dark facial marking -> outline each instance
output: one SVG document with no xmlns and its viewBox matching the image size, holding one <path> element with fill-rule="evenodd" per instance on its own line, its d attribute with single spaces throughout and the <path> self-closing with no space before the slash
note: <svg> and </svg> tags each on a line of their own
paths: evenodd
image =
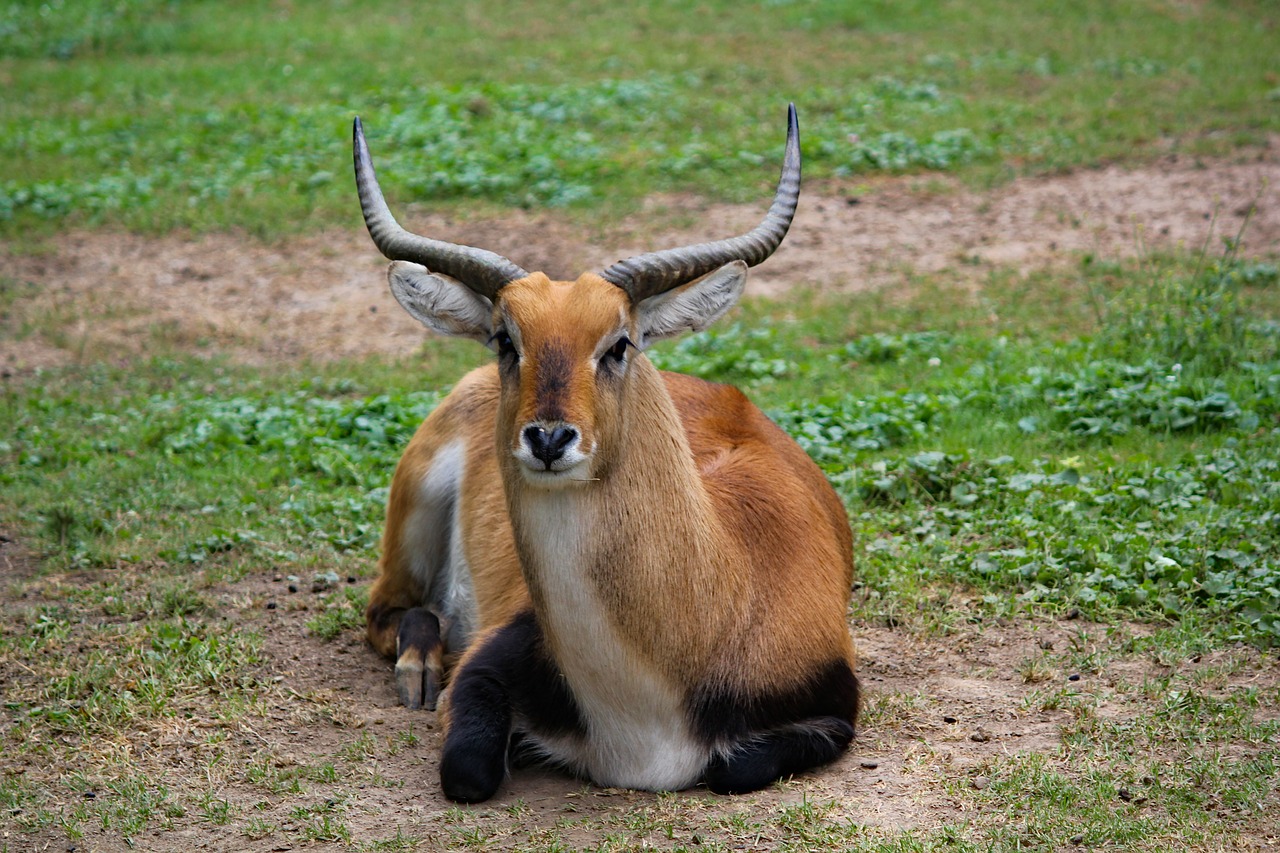
<svg viewBox="0 0 1280 853">
<path fill-rule="evenodd" d="M 567 348 L 557 343 L 546 343 L 538 351 L 535 393 L 538 402 L 535 417 L 545 421 L 564 420 L 573 362 Z"/>
</svg>

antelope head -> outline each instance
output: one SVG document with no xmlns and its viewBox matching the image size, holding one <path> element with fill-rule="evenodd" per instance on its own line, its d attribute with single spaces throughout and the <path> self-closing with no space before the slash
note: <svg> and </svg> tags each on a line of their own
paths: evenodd
<svg viewBox="0 0 1280 853">
<path fill-rule="evenodd" d="M 502 385 L 498 430 L 499 445 L 527 483 L 551 488 L 602 478 L 615 460 L 626 420 L 624 404 L 638 372 L 654 370 L 640 354 L 655 341 L 707 327 L 733 306 L 743 291 L 747 268 L 768 259 L 784 239 L 796 210 L 800 183 L 800 157 L 796 111 L 790 106 L 783 169 L 773 201 L 763 221 L 748 233 L 732 238 L 639 255 L 569 281 L 553 281 L 541 273 L 529 273 L 506 258 L 486 250 L 436 240 L 408 232 L 395 221 L 379 187 L 358 117 L 354 123 L 354 156 L 358 190 L 366 225 L 378 249 L 392 261 L 388 274 L 392 293 L 407 312 L 435 332 L 474 339 L 496 352 Z"/>
</svg>

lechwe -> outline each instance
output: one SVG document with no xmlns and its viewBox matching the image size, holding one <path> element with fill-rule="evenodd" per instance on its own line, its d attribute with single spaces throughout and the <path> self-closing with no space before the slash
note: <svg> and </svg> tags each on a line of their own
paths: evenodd
<svg viewBox="0 0 1280 853">
<path fill-rule="evenodd" d="M 465 376 L 418 430 L 395 470 L 379 569 L 367 613 L 368 636 L 377 650 L 396 660 L 395 678 L 403 704 L 432 707 L 448 672 L 441 779 L 446 796 L 466 803 L 491 798 L 504 778 L 509 752 L 517 746 L 607 786 L 677 790 L 703 781 L 716 792 L 746 792 L 837 758 L 852 740 L 858 704 L 855 653 L 844 616 L 851 580 L 851 536 L 842 504 L 821 473 L 796 444 L 734 388 L 657 370 L 643 353 L 653 342 L 707 326 L 731 308 L 742 293 L 747 268 L 769 258 L 788 230 L 799 197 L 800 171 L 797 121 L 790 108 L 784 167 L 775 197 L 763 222 L 744 236 L 633 257 L 571 281 L 553 281 L 490 252 L 413 235 L 396 224 L 379 189 L 358 118 L 354 130 L 356 180 L 368 230 L 390 264 L 390 289 L 408 312 L 434 331 L 473 339 L 495 351 L 496 361 Z"/>
</svg>

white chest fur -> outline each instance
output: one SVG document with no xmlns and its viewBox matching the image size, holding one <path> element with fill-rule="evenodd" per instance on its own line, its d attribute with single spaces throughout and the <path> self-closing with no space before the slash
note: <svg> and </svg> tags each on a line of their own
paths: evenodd
<svg viewBox="0 0 1280 853">
<path fill-rule="evenodd" d="M 528 525 L 524 542 L 529 570 L 537 574 L 532 580 L 541 590 L 538 615 L 560 669 L 573 692 L 587 729 L 586 737 L 538 739 L 550 756 L 578 768 L 598 784 L 653 790 L 679 790 L 698 782 L 710 752 L 691 735 L 679 689 L 623 640 L 590 579 L 589 562 L 594 558 L 600 530 L 572 490 L 549 492 L 526 504 L 521 521 Z"/>
</svg>

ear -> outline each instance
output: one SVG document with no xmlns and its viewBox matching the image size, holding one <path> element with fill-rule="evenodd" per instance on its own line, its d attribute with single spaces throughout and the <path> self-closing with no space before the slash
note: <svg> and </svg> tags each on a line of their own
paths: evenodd
<svg viewBox="0 0 1280 853">
<path fill-rule="evenodd" d="M 471 338 L 485 344 L 491 335 L 493 306 L 490 301 L 451 277 L 430 272 L 426 267 L 411 262 L 395 261 L 389 265 L 388 276 L 391 291 L 402 307 L 412 316 L 433 331 L 450 336 Z"/>
<path fill-rule="evenodd" d="M 640 341 L 636 344 L 643 350 L 653 342 L 689 331 L 700 331 L 721 317 L 738 301 L 745 285 L 747 264 L 738 259 L 688 284 L 643 300 L 636 308 Z"/>
</svg>

